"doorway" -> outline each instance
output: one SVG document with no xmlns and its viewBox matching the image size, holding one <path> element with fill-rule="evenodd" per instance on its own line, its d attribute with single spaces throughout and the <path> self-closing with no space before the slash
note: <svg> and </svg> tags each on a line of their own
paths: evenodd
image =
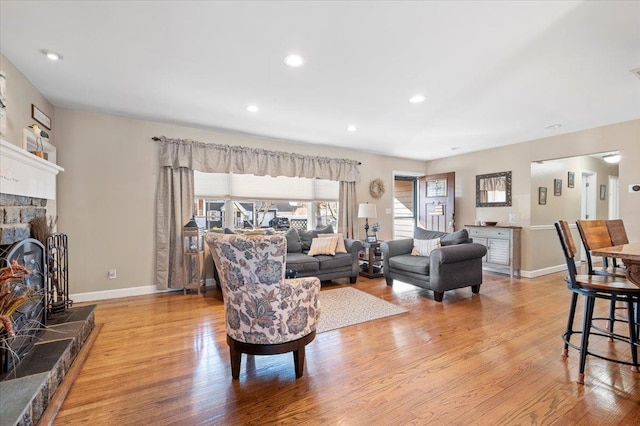
<svg viewBox="0 0 640 426">
<path fill-rule="evenodd" d="M 416 198 L 418 177 L 412 176 L 396 175 L 394 178 L 394 194 L 393 217 L 393 235 L 394 239 L 413 238 L 414 228 L 417 222 L 417 207 Z"/>
</svg>

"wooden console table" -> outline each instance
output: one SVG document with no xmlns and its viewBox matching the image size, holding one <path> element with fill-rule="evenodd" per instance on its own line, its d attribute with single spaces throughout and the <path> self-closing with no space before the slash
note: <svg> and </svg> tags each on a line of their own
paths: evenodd
<svg viewBox="0 0 640 426">
<path fill-rule="evenodd" d="M 469 237 L 473 238 L 474 242 L 484 245 L 487 249 L 487 253 L 483 260 L 483 269 L 494 272 L 507 273 L 512 279 L 516 273 L 520 278 L 521 258 L 521 227 L 507 226 L 485 226 L 465 225 L 469 232 Z"/>
</svg>

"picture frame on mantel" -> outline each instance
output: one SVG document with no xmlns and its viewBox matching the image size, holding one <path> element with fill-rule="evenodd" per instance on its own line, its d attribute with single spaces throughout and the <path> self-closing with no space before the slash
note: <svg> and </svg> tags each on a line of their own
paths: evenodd
<svg viewBox="0 0 640 426">
<path fill-rule="evenodd" d="M 547 188 L 545 187 L 539 187 L 538 190 L 538 204 L 541 205 L 546 205 L 547 203 Z"/>
<path fill-rule="evenodd" d="M 32 118 L 48 130 L 51 130 L 51 118 L 48 116 L 41 110 L 33 104 L 32 105 Z"/>
</svg>

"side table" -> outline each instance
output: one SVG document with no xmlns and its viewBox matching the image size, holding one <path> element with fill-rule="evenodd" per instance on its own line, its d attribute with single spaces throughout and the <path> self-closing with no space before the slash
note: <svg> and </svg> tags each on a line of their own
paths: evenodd
<svg viewBox="0 0 640 426">
<path fill-rule="evenodd" d="M 382 255 L 380 249 L 380 245 L 381 241 L 371 242 L 362 241 L 362 244 L 364 252 L 364 256 L 360 260 L 368 264 L 367 270 L 360 269 L 359 275 L 369 278 L 378 278 L 384 276 L 382 269 Z"/>
</svg>

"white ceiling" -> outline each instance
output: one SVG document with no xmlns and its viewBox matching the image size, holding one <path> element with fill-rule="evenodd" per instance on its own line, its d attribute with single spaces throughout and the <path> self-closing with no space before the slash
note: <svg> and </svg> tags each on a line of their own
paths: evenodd
<svg viewBox="0 0 640 426">
<path fill-rule="evenodd" d="M 407 158 L 427 160 L 640 118 L 640 79 L 629 70 L 640 68 L 640 1 L 586 1 L 483 1 L 429 2 L 375 1 L 289 2 L 259 1 L 229 2 L 181 1 L 1 1 L 0 6 L 0 51 L 57 107 L 94 111 L 198 127 L 220 129 L 308 143 L 345 147 Z M 285 67 L 283 57 L 295 51 L 307 60 L 302 68 Z M 53 63 L 39 52 L 43 49 L 55 50 L 65 58 Z M 423 104 L 410 104 L 407 99 L 418 92 L 427 97 Z M 261 111 L 249 114 L 244 108 L 254 102 Z M 345 131 L 350 123 L 359 127 L 355 133 Z M 557 122 L 563 127 L 546 129 Z"/>
</svg>

